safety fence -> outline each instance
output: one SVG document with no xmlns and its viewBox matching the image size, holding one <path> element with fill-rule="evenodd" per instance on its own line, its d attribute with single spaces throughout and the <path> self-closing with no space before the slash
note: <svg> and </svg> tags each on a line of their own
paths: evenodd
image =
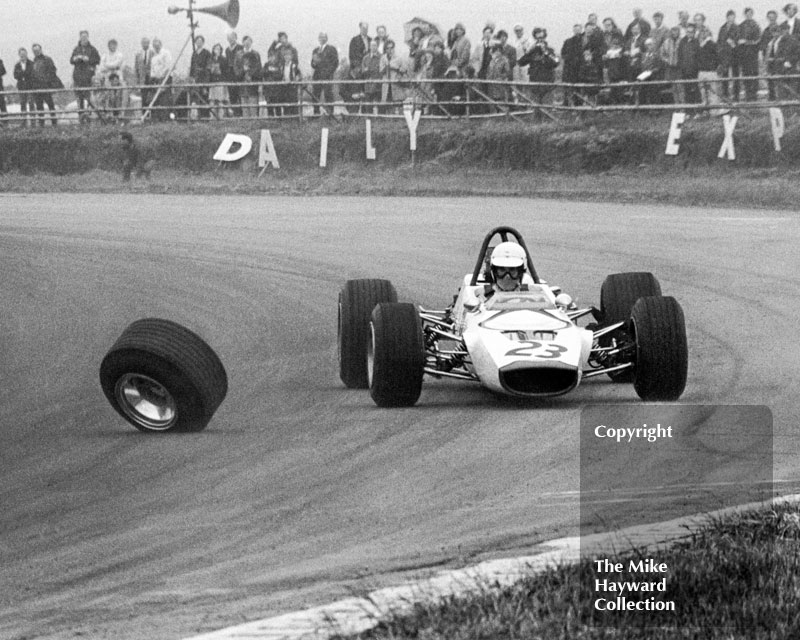
<svg viewBox="0 0 800 640">
<path fill-rule="evenodd" d="M 513 82 L 476 79 L 450 79 L 398 80 L 376 79 L 195 84 L 166 82 L 158 85 L 109 86 L 0 92 L 9 109 L 0 119 L 0 124 L 53 126 L 62 123 L 179 122 L 228 119 L 247 120 L 281 119 L 296 120 L 324 116 L 340 120 L 353 117 L 402 118 L 405 109 L 419 110 L 423 118 L 440 119 L 508 118 L 516 120 L 532 116 L 545 121 L 557 121 L 566 114 L 680 111 L 717 113 L 732 109 L 743 111 L 800 106 L 800 75 L 766 75 L 724 78 L 707 74 L 699 79 L 651 80 L 602 84 Z"/>
</svg>

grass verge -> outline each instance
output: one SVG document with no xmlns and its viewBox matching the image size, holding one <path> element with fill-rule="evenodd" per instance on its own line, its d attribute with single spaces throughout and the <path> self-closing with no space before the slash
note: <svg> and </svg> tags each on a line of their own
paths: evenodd
<svg viewBox="0 0 800 640">
<path fill-rule="evenodd" d="M 674 205 L 734 208 L 760 208 L 796 210 L 800 197 L 800 173 L 777 169 L 744 170 L 737 172 L 735 181 L 725 169 L 698 171 L 665 172 L 646 167 L 593 174 L 566 175 L 558 173 L 538 173 L 489 167 L 454 170 L 434 162 L 396 168 L 390 171 L 376 167 L 357 168 L 351 167 L 294 171 L 270 170 L 261 178 L 255 169 L 249 173 L 237 170 L 195 173 L 172 170 L 156 171 L 150 180 L 139 179 L 129 184 L 123 184 L 119 173 L 97 170 L 79 174 L 57 175 L 44 173 L 28 175 L 13 172 L 0 174 L 0 192 L 17 193 L 58 193 L 63 192 L 187 194 L 210 195 L 308 195 L 413 196 L 463 197 L 468 196 L 545 198 L 602 202 L 655 203 Z"/>
<path fill-rule="evenodd" d="M 685 541 L 659 551 L 638 550 L 618 556 L 617 561 L 648 557 L 668 564 L 666 592 L 658 594 L 659 599 L 675 601 L 675 612 L 601 612 L 594 609 L 595 581 L 598 577 L 591 559 L 523 579 L 508 589 L 494 589 L 490 584 L 477 595 L 415 605 L 411 614 L 398 616 L 357 637 L 361 640 L 417 638 L 427 640 L 471 640 L 557 638 L 581 640 L 607 638 L 628 640 L 686 638 L 791 640 L 800 637 L 800 507 L 786 503 L 765 512 L 751 512 L 712 521 Z M 643 592 L 632 597 L 647 597 Z"/>
</svg>

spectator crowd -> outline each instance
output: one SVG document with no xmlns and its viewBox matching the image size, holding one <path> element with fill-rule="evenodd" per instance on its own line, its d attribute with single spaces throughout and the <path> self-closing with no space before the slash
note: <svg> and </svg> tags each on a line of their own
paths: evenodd
<svg viewBox="0 0 800 640">
<path fill-rule="evenodd" d="M 391 36 L 383 24 L 374 31 L 363 21 L 344 52 L 329 43 L 327 33 L 320 33 L 306 68 L 287 32 L 280 31 L 263 54 L 252 37 L 229 32 L 225 43 L 207 44 L 202 34 L 195 37 L 186 83 L 175 78 L 176 60 L 158 38 L 142 38 L 130 64 L 115 38 L 109 40 L 102 55 L 83 30 L 69 60 L 80 121 L 118 119 L 129 111 L 131 94 L 140 97 L 142 113 L 158 120 L 187 116 L 192 104 L 199 118 L 247 117 L 255 118 L 297 114 L 301 103 L 313 103 L 314 113 L 333 113 L 333 102 L 342 102 L 349 112 L 394 113 L 410 98 L 428 112 L 455 115 L 553 105 L 555 84 L 560 70 L 559 96 L 564 105 L 704 103 L 720 110 L 734 101 L 755 102 L 763 85 L 770 100 L 796 100 L 799 86 L 791 76 L 798 73 L 800 61 L 800 21 L 796 4 L 786 4 L 781 11 L 769 9 L 760 24 L 752 8 L 728 11 L 714 32 L 704 14 L 679 11 L 673 24 L 658 10 L 647 18 L 640 9 L 634 9 L 631 22 L 622 28 L 613 18 L 589 14 L 585 22 L 575 24 L 560 48 L 552 46 L 544 27 L 527 28 L 520 23 L 507 30 L 488 22 L 474 42 L 460 21 L 445 33 L 429 22 L 417 19 L 406 24 L 400 37 Z M 19 49 L 13 72 L 23 125 L 57 123 L 53 93 L 64 88 L 55 63 L 38 43 Z M 8 115 L 2 81 L 7 72 L 0 59 L 0 116 Z M 770 80 L 762 85 L 755 76 L 768 75 Z"/>
</svg>

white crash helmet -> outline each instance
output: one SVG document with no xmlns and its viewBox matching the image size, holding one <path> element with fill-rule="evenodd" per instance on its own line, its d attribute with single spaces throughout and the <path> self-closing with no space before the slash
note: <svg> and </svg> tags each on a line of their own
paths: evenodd
<svg viewBox="0 0 800 640">
<path fill-rule="evenodd" d="M 503 242 L 495 247 L 490 258 L 490 265 L 493 267 L 525 267 L 526 256 L 525 252 L 521 245 L 513 242 Z"/>
<path fill-rule="evenodd" d="M 503 242 L 495 247 L 491 255 L 490 264 L 493 282 L 500 288 L 504 290 L 512 290 L 520 285 L 525 270 L 526 256 L 525 251 L 521 245 L 513 242 Z M 511 275 L 507 270 L 515 270 L 515 275 Z"/>
</svg>

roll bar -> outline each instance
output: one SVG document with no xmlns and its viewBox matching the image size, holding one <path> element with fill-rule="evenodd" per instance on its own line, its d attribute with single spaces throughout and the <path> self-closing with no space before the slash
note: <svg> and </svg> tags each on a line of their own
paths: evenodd
<svg viewBox="0 0 800 640">
<path fill-rule="evenodd" d="M 528 249 L 521 234 L 515 229 L 509 226 L 498 226 L 491 230 L 486 236 L 483 241 L 477 262 L 471 278 L 470 285 L 474 287 L 477 283 L 478 276 L 485 261 L 487 252 L 491 242 L 495 235 L 499 235 L 502 242 L 509 241 L 509 237 L 513 237 L 516 242 L 524 249 L 527 260 L 528 271 L 533 279 L 534 283 L 539 284 L 540 280 L 534 266 Z"/>
</svg>

